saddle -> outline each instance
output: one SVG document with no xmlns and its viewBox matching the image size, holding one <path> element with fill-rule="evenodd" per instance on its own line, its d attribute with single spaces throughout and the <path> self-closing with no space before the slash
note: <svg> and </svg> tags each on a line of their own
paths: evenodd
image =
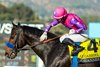
<svg viewBox="0 0 100 67">
<path fill-rule="evenodd" d="M 100 61 L 100 40 L 98 39 L 90 39 L 92 40 L 88 40 L 81 43 L 80 46 L 83 46 L 85 49 L 82 51 L 78 53 L 78 62 L 81 63 L 95 62 L 96 62 Z M 74 47 L 68 46 L 69 47 L 70 55 L 71 55 L 73 48 Z M 71 56 L 71 60 L 73 57 L 74 56 Z"/>
</svg>

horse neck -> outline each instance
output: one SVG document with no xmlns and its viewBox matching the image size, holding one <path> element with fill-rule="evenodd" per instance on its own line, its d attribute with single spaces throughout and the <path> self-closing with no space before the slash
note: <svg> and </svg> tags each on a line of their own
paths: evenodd
<svg viewBox="0 0 100 67">
<path fill-rule="evenodd" d="M 46 61 L 47 56 L 51 49 L 53 45 L 48 43 L 49 44 L 45 43 L 47 44 L 44 44 L 40 42 L 39 41 L 39 37 L 35 37 L 37 38 L 35 42 L 33 41 L 31 41 L 33 40 L 28 38 L 27 42 L 28 41 L 30 43 L 27 43 L 31 46 L 33 47 L 31 47 L 34 52 L 42 59 L 45 64 L 47 60 Z M 34 34 L 34 36 L 35 36 L 35 35 Z M 34 41 L 34 38 L 33 39 Z"/>
<path fill-rule="evenodd" d="M 48 51 L 44 48 L 50 49 L 50 46 L 46 44 L 47 45 L 45 45 L 39 41 L 40 36 L 42 35 L 43 31 L 35 28 L 30 31 L 30 29 L 26 29 L 26 27 L 24 31 L 25 34 L 24 35 L 28 45 L 32 48 L 35 53 L 43 60 L 44 60 L 44 51 Z"/>
<path fill-rule="evenodd" d="M 43 31 L 37 29 L 37 30 L 34 30 L 35 29 L 31 30 L 31 32 L 28 32 L 29 30 L 26 31 L 26 32 L 23 33 L 26 33 L 25 37 L 26 36 L 26 40 L 29 45 L 29 46 L 34 46 L 34 47 L 31 47 L 33 50 L 43 61 L 45 63 L 45 66 L 50 59 L 48 60 L 48 56 L 51 57 L 51 55 L 55 56 L 55 52 L 59 55 L 60 55 L 60 54 L 63 49 L 64 48 L 66 48 L 60 45 L 59 38 L 58 38 L 47 43 L 45 43 L 45 44 L 40 42 L 39 39 L 43 32 Z M 58 37 L 55 35 L 51 33 L 48 33 L 48 37 L 50 40 L 51 38 Z M 58 50 L 61 50 L 61 51 Z M 53 60 L 54 58 L 52 59 Z M 33 33 L 33 32 L 35 32 Z M 32 32 L 32 33 L 31 32 Z"/>
</svg>

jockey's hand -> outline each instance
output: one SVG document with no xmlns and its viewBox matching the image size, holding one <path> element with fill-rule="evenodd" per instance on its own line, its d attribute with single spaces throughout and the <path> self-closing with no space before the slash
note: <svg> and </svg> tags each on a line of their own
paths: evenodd
<svg viewBox="0 0 100 67">
<path fill-rule="evenodd" d="M 40 40 L 41 42 L 47 39 L 47 33 L 45 32 L 41 35 Z"/>
<path fill-rule="evenodd" d="M 74 34 L 75 32 L 74 28 L 73 30 L 72 28 L 69 32 L 69 34 Z"/>
</svg>

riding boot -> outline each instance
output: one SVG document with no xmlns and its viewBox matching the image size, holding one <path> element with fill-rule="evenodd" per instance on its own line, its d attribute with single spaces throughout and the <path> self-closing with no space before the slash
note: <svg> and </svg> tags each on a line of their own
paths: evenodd
<svg viewBox="0 0 100 67">
<path fill-rule="evenodd" d="M 84 50 L 84 47 L 78 45 L 70 39 L 69 38 L 65 38 L 62 42 L 63 44 L 67 44 L 73 47 L 72 56 L 76 56 L 80 51 Z"/>
</svg>

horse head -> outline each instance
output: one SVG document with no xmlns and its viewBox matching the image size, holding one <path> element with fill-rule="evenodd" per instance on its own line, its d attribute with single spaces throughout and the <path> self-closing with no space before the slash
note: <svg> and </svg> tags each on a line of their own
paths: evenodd
<svg viewBox="0 0 100 67">
<path fill-rule="evenodd" d="M 10 41 L 6 43 L 5 56 L 7 56 L 7 57 L 12 59 L 16 57 L 18 52 L 20 52 L 18 51 L 26 45 L 26 44 L 24 40 L 22 39 L 24 39 L 23 32 L 22 28 L 21 27 L 19 22 L 17 25 L 13 23 L 12 22 L 13 27 L 11 33 L 9 40 Z"/>
</svg>

